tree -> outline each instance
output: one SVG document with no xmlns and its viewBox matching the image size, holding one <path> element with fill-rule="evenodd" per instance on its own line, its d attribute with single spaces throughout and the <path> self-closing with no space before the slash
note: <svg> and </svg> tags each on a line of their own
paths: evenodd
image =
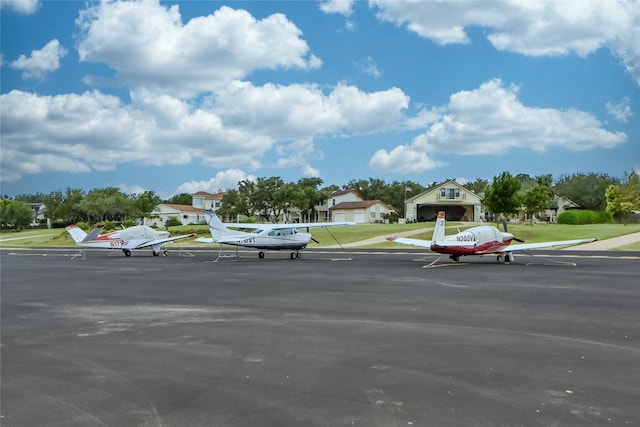
<svg viewBox="0 0 640 427">
<path fill-rule="evenodd" d="M 122 221 L 132 213 L 132 201 L 116 187 L 108 187 L 101 189 L 96 189 L 89 192 L 78 205 L 78 210 L 86 215 L 89 221 L 95 222 L 99 222 L 107 220 L 118 221 Z"/>
<path fill-rule="evenodd" d="M 557 194 L 568 198 L 579 205 L 584 209 L 600 211 L 605 209 L 607 205 L 606 195 L 605 194 L 608 187 L 612 185 L 619 185 L 621 181 L 606 174 L 587 173 L 589 174 L 576 174 L 569 176 L 561 176 L 554 186 L 554 190 Z"/>
<path fill-rule="evenodd" d="M 78 208 L 79 203 L 84 199 L 85 193 L 80 189 L 73 189 L 68 187 L 64 193 L 61 191 L 55 191 L 44 197 L 43 201 L 47 209 L 46 208 L 45 216 L 53 222 L 58 221 L 69 223 L 75 223 L 87 219 Z"/>
<path fill-rule="evenodd" d="M 310 178 L 303 178 L 298 181 L 293 190 L 293 198 L 290 204 L 300 209 L 303 216 L 303 222 L 309 222 L 315 218 L 314 212 L 315 210 L 315 206 L 322 204 L 328 198 L 327 194 L 319 189 L 319 187 L 323 182 L 322 178 L 315 177 Z"/>
<path fill-rule="evenodd" d="M 549 188 L 542 184 L 538 183 L 525 192 L 524 196 L 522 198 L 522 203 L 525 208 L 525 212 L 531 217 L 531 225 L 533 225 L 533 216 L 548 208 L 552 198 L 549 191 Z"/>
<path fill-rule="evenodd" d="M 475 194 L 479 195 L 485 192 L 486 189 L 489 184 L 489 181 L 485 179 L 481 178 L 477 178 L 477 179 L 471 182 L 466 183 L 463 187 L 474 192 Z"/>
<path fill-rule="evenodd" d="M 0 225 L 3 229 L 9 226 L 15 226 L 18 230 L 29 225 L 33 218 L 32 211 L 24 202 L 20 201 L 5 199 L 0 199 Z"/>
<path fill-rule="evenodd" d="M 625 173 L 625 182 L 618 185 L 612 185 L 607 188 L 606 193 L 606 211 L 610 213 L 618 219 L 623 219 L 629 215 L 632 211 L 636 210 L 640 211 L 640 177 L 637 173 L 633 171 L 629 173 Z"/>
<path fill-rule="evenodd" d="M 506 215 L 515 214 L 522 205 L 521 199 L 518 193 L 520 186 L 520 181 L 508 172 L 503 172 L 498 176 L 493 178 L 492 184 L 486 188 L 483 202 L 490 212 L 497 214 L 502 214 Z"/>
<path fill-rule="evenodd" d="M 137 218 L 141 218 L 144 224 L 144 219 L 151 216 L 151 214 L 156 206 L 161 203 L 161 199 L 152 191 L 146 191 L 141 194 L 132 196 L 132 209 L 130 215 L 137 219 Z"/>
<path fill-rule="evenodd" d="M 258 178 L 255 183 L 254 191 L 249 196 L 249 204 L 252 210 L 262 217 L 264 220 L 269 221 L 277 222 L 289 206 L 290 200 L 293 195 L 293 189 L 291 184 L 285 184 L 283 180 L 279 177 L 271 177 L 269 178 Z"/>
<path fill-rule="evenodd" d="M 191 194 L 185 193 L 180 193 L 180 194 L 172 196 L 167 202 L 173 204 L 188 205 L 192 205 L 192 198 Z"/>
</svg>

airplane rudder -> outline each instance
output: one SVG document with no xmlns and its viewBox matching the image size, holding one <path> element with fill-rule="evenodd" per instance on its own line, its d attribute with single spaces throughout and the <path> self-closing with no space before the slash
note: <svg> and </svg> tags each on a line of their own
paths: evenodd
<svg viewBox="0 0 640 427">
<path fill-rule="evenodd" d="M 432 241 L 439 241 L 444 240 L 445 236 L 445 224 L 446 226 L 445 211 L 439 211 L 436 221 L 433 234 Z"/>
</svg>

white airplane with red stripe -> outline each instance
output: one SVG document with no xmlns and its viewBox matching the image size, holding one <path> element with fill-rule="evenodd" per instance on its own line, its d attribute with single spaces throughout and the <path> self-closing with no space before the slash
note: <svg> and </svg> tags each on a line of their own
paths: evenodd
<svg viewBox="0 0 640 427">
<path fill-rule="evenodd" d="M 534 249 L 564 246 L 593 242 L 596 238 L 544 242 L 526 244 L 521 240 L 517 239 L 510 233 L 500 231 L 494 226 L 483 225 L 470 228 L 454 235 L 445 236 L 445 212 L 439 211 L 431 241 L 427 240 L 397 237 L 388 237 L 387 240 L 397 243 L 428 248 L 435 253 L 446 254 L 454 261 L 459 261 L 460 256 L 497 254 L 498 261 L 504 260 L 505 264 L 514 261 L 514 252 L 520 252 Z M 511 245 L 513 240 L 524 243 Z"/>
<path fill-rule="evenodd" d="M 115 249 L 122 250 L 126 257 L 131 256 L 133 250 L 147 248 L 151 248 L 154 256 L 158 256 L 162 250 L 164 256 L 167 256 L 166 243 L 195 236 L 196 233 L 171 237 L 168 231 L 157 231 L 147 226 L 140 225 L 105 234 L 100 234 L 104 225 L 99 225 L 88 234 L 76 225 L 69 225 L 66 229 L 78 246 L 92 248 Z"/>
</svg>

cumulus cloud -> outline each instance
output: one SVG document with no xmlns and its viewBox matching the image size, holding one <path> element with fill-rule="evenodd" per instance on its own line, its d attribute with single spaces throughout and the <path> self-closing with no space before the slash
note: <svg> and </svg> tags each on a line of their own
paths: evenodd
<svg viewBox="0 0 640 427">
<path fill-rule="evenodd" d="M 401 173 L 405 174 L 430 170 L 440 167 L 446 166 L 446 163 L 432 160 L 426 152 L 407 145 L 400 145 L 390 151 L 382 150 L 378 150 L 369 161 L 369 167 L 373 170 L 377 171 Z"/>
<path fill-rule="evenodd" d="M 195 180 L 186 182 L 177 187 L 176 194 L 187 193 L 192 194 L 199 191 L 203 191 L 211 193 L 215 193 L 232 189 L 237 189 L 238 185 L 238 182 L 246 180 L 254 181 L 258 178 L 253 175 L 247 174 L 240 169 L 228 169 L 219 172 L 212 178 L 208 180 Z"/>
<path fill-rule="evenodd" d="M 178 5 L 168 6 L 161 5 L 158 0 L 142 2 L 102 2 L 83 11 L 77 21 L 81 31 L 78 46 L 79 60 L 105 63 L 115 70 L 114 83 L 119 82 L 135 87 L 159 88 L 168 93 L 185 97 L 196 95 L 203 92 L 211 92 L 234 79 L 240 79 L 259 69 L 314 69 L 321 65 L 320 59 L 311 54 L 308 44 L 301 38 L 302 32 L 282 14 L 274 14 L 258 21 L 245 10 L 238 10 L 223 6 L 211 15 L 194 18 L 183 24 Z M 94 78 L 86 78 L 86 83 L 105 82 Z"/>
<path fill-rule="evenodd" d="M 18 59 L 8 64 L 13 68 L 23 71 L 22 78 L 29 79 L 42 79 L 49 72 L 57 70 L 60 66 L 60 58 L 66 56 L 67 50 L 61 46 L 58 40 L 54 39 L 49 42 L 40 50 L 36 50 L 32 51 L 30 56 L 20 55 Z"/>
<path fill-rule="evenodd" d="M 187 164 L 196 159 L 205 167 L 226 168 L 231 164 L 252 170 L 258 167 L 267 153 L 275 153 L 278 167 L 297 167 L 310 172 L 310 159 L 322 159 L 322 153 L 314 147 L 313 140 L 317 135 L 350 134 L 364 134 L 389 129 L 402 119 L 402 111 L 407 107 L 408 99 L 399 89 L 367 93 L 350 86 L 340 85 L 327 94 L 311 85 L 276 86 L 271 84 L 256 86 L 249 83 L 235 82 L 226 89 L 198 104 L 145 90 L 130 92 L 131 104 L 125 104 L 117 97 L 92 91 L 77 95 L 42 96 L 20 91 L 0 95 L 0 108 L 3 143 L 0 149 L 3 160 L 3 177 L 7 180 L 15 180 L 26 174 L 50 171 L 63 164 L 69 171 L 112 170 L 122 163 L 149 165 Z"/>
<path fill-rule="evenodd" d="M 370 0 L 371 7 L 375 9 L 377 18 L 382 21 L 391 22 L 441 45 L 470 42 L 466 29 L 473 26 L 488 28 L 487 37 L 497 50 L 516 52 L 529 56 L 556 56 L 570 53 L 585 56 L 602 47 L 610 48 L 621 60 L 636 82 L 640 85 L 640 4 L 636 1 L 577 1 L 561 2 L 552 0 L 531 2 L 514 0 L 495 2 L 461 1 L 444 2 L 399 0 Z"/>
<path fill-rule="evenodd" d="M 501 80 L 496 79 L 485 83 L 475 90 L 458 92 L 452 95 L 440 118 L 431 125 L 408 145 L 401 145 L 390 151 L 382 150 L 375 153 L 370 162 L 372 168 L 383 171 L 410 172 L 438 167 L 438 163 L 432 160 L 438 153 L 452 153 L 460 155 L 498 155 L 510 150 L 521 149 L 543 152 L 552 147 L 561 147 L 573 151 L 580 151 L 597 148 L 612 148 L 627 141 L 627 135 L 621 132 L 613 132 L 606 130 L 595 116 L 584 111 L 529 107 L 522 104 L 518 98 L 519 89 L 516 85 L 505 86 Z M 417 166 L 416 161 L 422 162 L 424 167 Z"/>
<path fill-rule="evenodd" d="M 322 0 L 319 6 L 321 10 L 325 13 L 329 14 L 334 13 L 343 15 L 347 17 L 351 15 L 353 11 L 354 0 Z"/>
<path fill-rule="evenodd" d="M 9 1 L 0 1 L 0 9 L 6 8 L 14 11 L 21 14 L 28 15 L 33 15 L 38 9 L 41 3 L 37 0 L 11 0 Z"/>
</svg>

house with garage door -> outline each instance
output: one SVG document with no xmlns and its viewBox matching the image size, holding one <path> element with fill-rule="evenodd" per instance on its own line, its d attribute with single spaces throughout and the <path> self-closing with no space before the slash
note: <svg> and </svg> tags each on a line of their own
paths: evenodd
<svg viewBox="0 0 640 427">
<path fill-rule="evenodd" d="M 454 180 L 451 180 L 430 188 L 423 192 L 407 199 L 405 203 L 406 220 L 409 222 L 418 221 L 435 221 L 439 211 L 444 211 L 447 220 L 462 221 L 472 221 L 476 222 L 482 220 L 482 202 L 480 196 L 470 190 L 465 188 Z"/>
<path fill-rule="evenodd" d="M 385 222 L 384 215 L 397 211 L 393 207 L 379 200 L 360 200 L 356 201 L 347 201 L 338 203 L 330 208 L 332 220 L 338 222 L 347 221 L 354 222 L 358 224 L 371 223 L 381 223 Z"/>
</svg>

